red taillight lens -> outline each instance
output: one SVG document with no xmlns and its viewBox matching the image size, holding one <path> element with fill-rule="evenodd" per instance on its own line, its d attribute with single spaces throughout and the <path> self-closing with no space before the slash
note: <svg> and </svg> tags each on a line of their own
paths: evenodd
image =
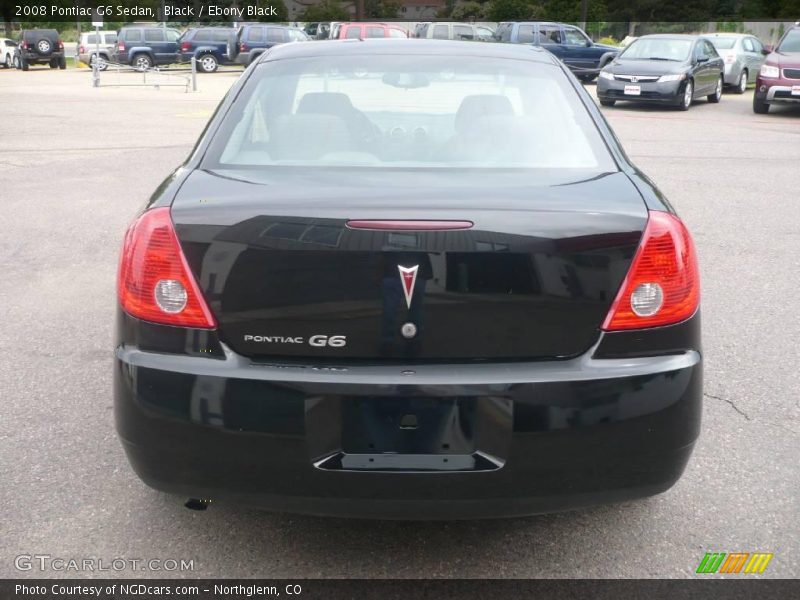
<svg viewBox="0 0 800 600">
<path fill-rule="evenodd" d="M 126 233 L 120 262 L 118 278 L 118 295 L 121 306 L 129 314 L 139 319 L 167 325 L 197 328 L 212 329 L 216 327 L 216 323 L 189 268 L 175 233 L 168 208 L 155 208 L 144 213 L 131 226 Z"/>
<path fill-rule="evenodd" d="M 645 231 L 628 273 L 602 327 L 606 331 L 637 329 L 668 325 L 688 319 L 695 313 L 699 303 L 699 272 L 695 250 L 690 234 L 680 219 L 669 213 L 651 210 Z"/>
<path fill-rule="evenodd" d="M 125 51 L 125 45 L 123 42 L 119 42 L 117 45 L 118 52 L 119 51 Z"/>
<path fill-rule="evenodd" d="M 64 46 L 62 41 L 60 39 L 58 42 L 58 48 L 61 50 L 63 50 Z"/>
<path fill-rule="evenodd" d="M 86 50 L 84 46 L 82 44 L 79 48 L 79 54 L 85 54 L 86 52 Z"/>
<path fill-rule="evenodd" d="M 241 42 L 240 45 L 240 52 L 246 52 L 247 50 L 247 45 L 243 42 Z"/>
<path fill-rule="evenodd" d="M 190 43 L 188 42 L 183 42 L 181 45 L 181 52 L 186 52 L 190 51 Z"/>
<path fill-rule="evenodd" d="M 21 48 L 24 49 L 28 49 L 28 43 L 25 41 L 24 40 L 21 44 Z"/>
</svg>

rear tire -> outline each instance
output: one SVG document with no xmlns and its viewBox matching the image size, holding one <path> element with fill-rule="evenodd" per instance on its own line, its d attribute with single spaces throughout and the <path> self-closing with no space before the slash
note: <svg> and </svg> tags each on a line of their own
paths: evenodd
<svg viewBox="0 0 800 600">
<path fill-rule="evenodd" d="M 94 63 L 97 62 L 97 67 L 99 71 L 104 71 L 108 69 L 108 63 L 107 59 L 103 56 L 91 55 L 89 62 L 89 66 L 94 68 Z"/>
<path fill-rule="evenodd" d="M 683 96 L 678 106 L 679 110 L 684 111 L 688 111 L 691 106 L 693 99 L 694 88 L 692 80 L 688 80 L 686 83 Z"/>
<path fill-rule="evenodd" d="M 768 114 L 770 105 L 768 103 L 761 101 L 756 98 L 754 93 L 753 105 L 753 109 L 754 113 L 759 114 Z"/>
<path fill-rule="evenodd" d="M 20 57 L 19 60 L 19 68 L 23 71 L 27 71 L 29 70 L 29 66 L 27 61 L 24 57 Z"/>
<path fill-rule="evenodd" d="M 708 102 L 713 103 L 719 103 L 721 99 L 722 93 L 723 83 L 723 79 L 721 75 L 717 82 L 715 90 L 712 94 L 708 95 L 707 98 Z"/>
<path fill-rule="evenodd" d="M 213 54 L 206 54 L 201 56 L 198 62 L 200 67 L 201 72 L 206 73 L 212 73 L 218 70 L 218 62 L 216 58 Z"/>
<path fill-rule="evenodd" d="M 601 99 L 600 104 L 605 107 L 611 107 L 615 106 L 617 100 Z"/>
<path fill-rule="evenodd" d="M 3 68 L 9 69 L 12 67 L 13 63 L 11 58 L 9 54 L 6 54 L 3 64 Z"/>
<path fill-rule="evenodd" d="M 738 84 L 735 89 L 735 94 L 744 94 L 746 91 L 748 83 L 748 73 L 747 69 L 743 69 Z"/>
<path fill-rule="evenodd" d="M 135 55 L 132 59 L 131 63 L 134 68 L 139 71 L 146 71 L 152 67 L 152 59 L 146 54 L 140 53 Z"/>
<path fill-rule="evenodd" d="M 62 70 L 64 70 L 67 68 L 66 57 L 63 56 L 58 59 L 58 68 Z"/>
<path fill-rule="evenodd" d="M 49 63 L 49 67 L 52 69 L 54 69 L 58 68 L 58 61 L 55 59 L 51 59 Z"/>
</svg>

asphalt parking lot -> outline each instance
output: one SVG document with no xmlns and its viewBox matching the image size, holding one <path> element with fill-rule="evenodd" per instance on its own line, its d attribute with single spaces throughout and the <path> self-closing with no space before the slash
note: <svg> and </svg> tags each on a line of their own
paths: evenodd
<svg viewBox="0 0 800 600">
<path fill-rule="evenodd" d="M 15 556 L 36 554 L 67 558 L 192 559 L 193 572 L 103 572 L 103 576 L 293 577 L 691 577 L 705 551 L 775 553 L 764 577 L 800 577 L 800 345 L 800 295 L 796 284 L 800 270 L 800 109 L 778 108 L 765 117 L 752 114 L 750 95 L 725 94 L 719 106 L 700 101 L 688 112 L 619 105 L 603 110 L 631 157 L 666 193 L 694 233 L 702 268 L 706 391 L 702 435 L 686 473 L 672 490 L 655 498 L 574 512 L 510 520 L 438 523 L 352 521 L 271 514 L 233 506 L 213 505 L 204 513 L 186 510 L 179 499 L 145 488 L 128 466 L 113 429 L 111 390 L 112 333 L 117 256 L 124 228 L 161 180 L 186 156 L 220 98 L 238 75 L 232 72 L 199 77 L 199 92 L 186 94 L 180 88 L 91 88 L 89 71 L 33 69 L 29 72 L 0 71 L 0 232 L 2 328 L 0 332 L 0 504 L 0 577 L 93 575 L 16 569 Z"/>
</svg>

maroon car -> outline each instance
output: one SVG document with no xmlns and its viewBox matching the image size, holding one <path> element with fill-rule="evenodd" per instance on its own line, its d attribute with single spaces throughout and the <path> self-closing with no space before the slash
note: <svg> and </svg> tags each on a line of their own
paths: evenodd
<svg viewBox="0 0 800 600">
<path fill-rule="evenodd" d="M 800 103 L 800 26 L 796 25 L 788 30 L 781 39 L 774 51 L 768 55 L 765 62 L 762 66 L 756 81 L 756 88 L 753 100 L 753 111 L 758 114 L 767 114 L 772 103 Z"/>
</svg>

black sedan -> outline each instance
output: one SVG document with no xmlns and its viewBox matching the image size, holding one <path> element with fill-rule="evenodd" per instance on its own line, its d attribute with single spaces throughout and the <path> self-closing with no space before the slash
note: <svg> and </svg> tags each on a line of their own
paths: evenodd
<svg viewBox="0 0 800 600">
<path fill-rule="evenodd" d="M 562 63 L 544 50 L 524 46 L 392 39 L 288 44 L 273 49 L 249 67 L 220 106 L 191 155 L 159 188 L 125 235 L 118 278 L 119 301 L 114 392 L 117 431 L 133 468 L 149 486 L 191 499 L 187 506 L 201 508 L 211 500 L 249 503 L 269 509 L 355 517 L 464 518 L 530 514 L 646 496 L 666 491 L 682 475 L 699 432 L 702 394 L 698 266 L 690 233 L 660 193 L 626 158 L 590 96 Z"/>
<path fill-rule="evenodd" d="M 602 106 L 612 106 L 620 100 L 666 104 L 688 111 L 694 99 L 706 96 L 709 102 L 716 103 L 721 100 L 724 71 L 724 62 L 711 42 L 702 36 L 679 35 L 664 35 L 643 36 L 635 41 L 600 72 L 597 87 L 597 95 Z"/>
</svg>

